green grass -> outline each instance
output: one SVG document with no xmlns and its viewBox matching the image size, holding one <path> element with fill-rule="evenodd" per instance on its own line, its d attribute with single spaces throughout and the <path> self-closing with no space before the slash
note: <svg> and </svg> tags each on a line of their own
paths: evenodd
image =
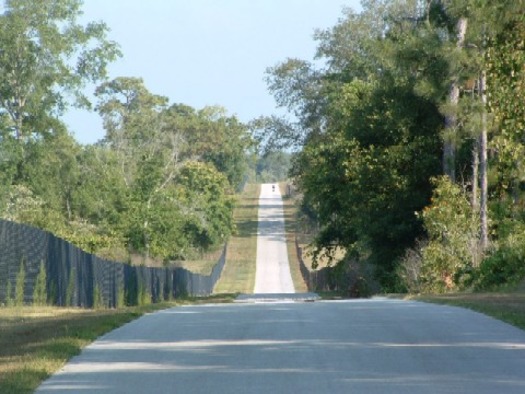
<svg viewBox="0 0 525 394">
<path fill-rule="evenodd" d="M 158 304 L 140 308 L 128 308 L 120 310 L 88 310 L 45 307 L 0 308 L 0 393 L 31 393 L 40 383 L 63 365 L 68 359 L 80 353 L 81 349 L 99 336 L 136 318 L 145 312 L 170 306 L 165 304 Z"/>
<path fill-rule="evenodd" d="M 482 293 L 462 293 L 439 295 L 426 295 L 409 297 L 412 299 L 428 302 L 457 306 L 467 308 L 495 318 L 525 330 L 525 291 L 518 289 L 513 291 Z"/>
<path fill-rule="evenodd" d="M 146 306 L 125 308 L 117 310 L 89 310 L 72 308 L 40 307 L 0 308 L 0 393 L 4 394 L 17 393 L 32 393 L 40 384 L 44 380 L 59 369 L 72 357 L 78 354 L 87 345 L 100 336 L 146 313 L 179 305 L 210 302 L 231 302 L 233 295 L 222 295 L 205 298 L 179 300 L 176 302 L 152 304 Z"/>
<path fill-rule="evenodd" d="M 254 288 L 255 280 L 257 240 L 258 198 L 260 191 L 259 185 L 253 184 L 249 184 L 238 198 L 238 203 L 234 211 L 234 217 L 237 229 L 237 233 L 231 237 L 228 243 L 226 258 L 226 263 L 221 276 L 215 288 L 215 293 L 252 293 Z"/>
</svg>

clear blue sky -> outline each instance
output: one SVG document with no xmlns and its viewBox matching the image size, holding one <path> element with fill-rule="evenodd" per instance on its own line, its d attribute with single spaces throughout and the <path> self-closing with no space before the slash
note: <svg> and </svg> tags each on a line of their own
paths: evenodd
<svg viewBox="0 0 525 394">
<path fill-rule="evenodd" d="M 313 36 L 315 28 L 325 29 L 334 26 L 342 15 L 343 6 L 360 11 L 359 0 L 84 0 L 84 22 L 104 20 L 110 28 L 109 39 L 120 43 L 124 57 L 110 66 L 110 78 L 125 76 L 143 78 L 146 86 L 152 93 L 167 96 L 171 103 L 183 103 L 199 109 L 207 105 L 222 105 L 231 114 L 246 122 L 261 115 L 270 115 L 277 112 L 273 98 L 267 91 L 263 76 L 266 68 L 275 65 L 289 57 L 295 57 L 307 60 L 313 60 L 316 46 Z M 93 143 L 105 136 L 99 115 L 83 111 L 71 111 L 64 120 L 80 143 Z"/>
</svg>

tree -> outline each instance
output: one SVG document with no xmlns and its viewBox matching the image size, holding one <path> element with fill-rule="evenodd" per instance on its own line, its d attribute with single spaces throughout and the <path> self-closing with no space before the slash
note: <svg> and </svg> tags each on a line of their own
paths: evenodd
<svg viewBox="0 0 525 394">
<path fill-rule="evenodd" d="M 76 22 L 81 13 L 81 0 L 44 0 L 36 2 L 29 0 L 7 0 L 5 6 L 5 11 L 0 17 L 0 40 L 2 47 L 0 54 L 0 108 L 4 117 L 8 119 L 4 133 L 8 132 L 18 140 L 28 140 L 31 136 L 53 133 L 56 128 L 55 116 L 61 114 L 67 104 L 66 95 L 73 94 L 78 105 L 88 105 L 87 100 L 81 89 L 86 82 L 95 82 L 106 76 L 106 65 L 120 55 L 118 45 L 106 39 L 107 26 L 103 23 L 91 23 L 86 26 L 82 26 Z"/>
<path fill-rule="evenodd" d="M 200 249 L 206 250 L 211 246 L 224 243 L 234 230 L 233 213 L 233 200 L 229 188 L 229 184 L 225 174 L 217 171 L 213 165 L 192 161 L 187 161 L 176 176 L 176 188 L 177 200 L 181 207 L 184 219 L 183 231 L 190 243 Z"/>
<path fill-rule="evenodd" d="M 122 77 L 103 84 L 97 88 L 96 94 L 99 99 L 98 110 L 103 118 L 107 134 L 104 142 L 116 153 L 121 177 L 129 192 L 129 202 L 128 227 L 132 245 L 139 250 L 143 251 L 145 260 L 149 258 L 152 233 L 150 227 L 151 216 L 157 199 L 163 199 L 164 193 L 170 187 L 179 165 L 179 158 L 181 147 L 181 138 L 178 130 L 164 128 L 163 112 L 167 107 L 167 98 L 152 94 L 147 90 L 140 78 L 126 78 Z"/>
<path fill-rule="evenodd" d="M 100 22 L 83 25 L 77 23 L 81 13 L 82 1 L 78 0 L 7 0 L 0 16 L 0 124 L 0 182 L 2 186 L 0 196 L 4 216 L 10 216 L 61 234 L 65 234 L 64 221 L 73 219 L 72 196 L 76 181 L 76 156 L 79 147 L 68 134 L 59 117 L 69 105 L 90 106 L 83 89 L 86 85 L 106 78 L 106 66 L 120 55 L 118 45 L 106 39 L 107 26 Z M 35 202 L 42 206 L 30 213 L 24 206 L 16 207 L 12 205 L 19 202 L 23 204 Z"/>
<path fill-rule="evenodd" d="M 417 31 L 419 14 L 413 2 L 372 1 L 365 4 L 363 13 L 358 15 L 347 11 L 344 18 L 333 28 L 317 34 L 319 45 L 318 54 L 328 65 L 324 71 L 310 69 L 302 62 L 288 60 L 281 66 L 274 68 L 270 88 L 298 116 L 300 127 L 305 133 L 303 150 L 295 158 L 292 172 L 303 196 L 303 205 L 319 222 L 320 232 L 315 240 L 319 251 L 341 246 L 352 256 L 374 264 L 381 282 L 390 289 L 395 286 L 394 272 L 397 260 L 423 231 L 422 222 L 413 214 L 429 203 L 432 188 L 429 178 L 440 173 L 441 167 L 441 151 L 440 132 L 443 120 L 436 97 L 442 97 L 446 90 L 441 78 L 447 67 L 440 49 L 441 37 L 432 30 Z"/>
<path fill-rule="evenodd" d="M 199 111 L 181 104 L 174 104 L 168 110 L 164 111 L 165 131 L 176 130 L 181 134 L 183 146 L 180 157 L 184 160 L 197 160 L 213 164 L 217 170 L 226 175 L 231 186 L 236 189 L 242 186 L 247 170 L 246 158 L 247 152 L 252 145 L 252 141 L 245 125 L 240 122 L 235 116 L 228 116 L 225 109 L 221 107 L 205 107 Z"/>
</svg>

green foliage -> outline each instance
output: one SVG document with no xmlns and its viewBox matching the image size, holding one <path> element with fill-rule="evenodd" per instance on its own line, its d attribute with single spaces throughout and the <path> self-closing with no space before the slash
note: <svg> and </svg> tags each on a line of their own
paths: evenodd
<svg viewBox="0 0 525 394">
<path fill-rule="evenodd" d="M 441 118 L 435 106 L 412 93 L 408 86 L 395 86 L 388 88 L 361 85 L 346 97 L 348 108 L 352 108 L 345 119 L 344 132 L 332 130 L 324 136 L 312 139 L 298 156 L 294 164 L 293 174 L 304 195 L 305 203 L 314 209 L 317 219 L 322 226 L 317 241 L 320 247 L 329 247 L 336 243 L 348 250 L 356 250 L 376 265 L 383 285 L 393 286 L 391 275 L 395 269 L 395 261 L 422 231 L 420 220 L 413 214 L 428 204 L 431 191 L 430 177 L 438 173 L 440 168 L 439 155 L 439 140 L 434 130 L 441 123 Z M 334 116 L 340 128 L 343 121 L 338 110 L 334 110 Z M 343 104 L 333 102 L 339 109 Z"/>
<path fill-rule="evenodd" d="M 35 284 L 33 291 L 33 304 L 37 306 L 43 306 L 47 304 L 47 286 L 46 269 L 43 259 L 40 264 L 39 271 L 36 279 Z"/>
<path fill-rule="evenodd" d="M 65 305 L 68 306 L 73 306 L 76 289 L 76 272 L 73 268 L 70 272 L 68 281 L 68 285 L 66 291 L 66 296 Z"/>
<path fill-rule="evenodd" d="M 142 306 L 151 304 L 152 300 L 152 297 L 149 293 L 143 282 L 139 280 L 138 285 L 138 306 Z"/>
<path fill-rule="evenodd" d="M 24 293 L 25 283 L 26 274 L 25 269 L 25 259 L 22 259 L 20 264 L 20 268 L 18 273 L 16 277 L 15 296 L 15 306 L 20 307 L 24 305 L 24 301 L 25 295 Z"/>
<path fill-rule="evenodd" d="M 257 181 L 263 183 L 273 183 L 286 180 L 291 167 L 291 155 L 292 154 L 280 151 L 275 152 L 270 152 L 260 157 L 257 161 L 256 167 Z"/>
<path fill-rule="evenodd" d="M 523 153 L 523 113 L 522 96 L 525 58 L 523 48 L 523 5 L 459 0 L 445 3 L 433 0 L 425 2 L 398 1 L 394 2 L 365 1 L 360 15 L 348 10 L 334 27 L 315 33 L 319 43 L 317 57 L 325 61 L 326 69 L 316 69 L 312 63 L 297 59 L 290 59 L 268 70 L 268 87 L 280 105 L 289 109 L 298 119 L 297 124 L 282 127 L 286 122 L 260 120 L 255 135 L 263 144 L 282 147 L 283 142 L 302 149 L 293 162 L 292 175 L 303 196 L 302 209 L 320 228 L 316 241 L 319 250 L 340 246 L 365 261 L 374 263 L 383 286 L 391 290 L 403 286 L 408 289 L 442 291 L 468 286 L 475 279 L 475 270 L 482 257 L 478 243 L 477 162 L 475 152 L 482 129 L 493 127 L 490 143 L 493 163 L 497 164 L 490 174 L 492 200 L 500 199 L 499 205 L 510 203 L 507 217 L 522 217 Z M 475 83 L 482 71 L 487 71 L 490 106 L 486 108 Z M 443 179 L 431 184 L 430 179 L 439 175 L 444 168 L 463 185 L 447 184 Z M 463 45 L 458 40 L 458 20 L 468 27 Z M 415 240 L 428 238 L 428 244 L 417 244 Z M 434 189 L 434 201 L 429 201 Z"/>
<path fill-rule="evenodd" d="M 515 285 L 522 281 L 525 276 L 525 224 L 520 220 L 505 219 L 501 224 L 499 231 L 499 237 L 500 241 L 498 247 L 487 257 L 482 262 L 477 272 L 473 281 L 474 287 L 478 290 L 493 290 L 508 285 Z"/>
<path fill-rule="evenodd" d="M 450 291 L 462 286 L 465 281 L 470 282 L 468 275 L 472 270 L 478 249 L 479 236 L 477 223 L 473 217 L 469 201 L 460 187 L 452 183 L 448 177 L 439 177 L 434 180 L 435 187 L 430 206 L 426 207 L 421 214 L 429 240 L 427 245 L 422 248 L 422 256 L 421 279 L 423 283 L 423 291 L 439 292 Z"/>
<path fill-rule="evenodd" d="M 117 294 L 116 307 L 117 308 L 122 308 L 126 305 L 125 301 L 125 291 L 123 286 L 119 286 Z"/>
<path fill-rule="evenodd" d="M 7 307 L 13 307 L 15 304 L 14 298 L 12 296 L 13 291 L 11 282 L 8 277 L 7 279 L 6 292 L 6 298 L 5 302 Z"/>
<path fill-rule="evenodd" d="M 93 309 L 101 309 L 105 307 L 106 306 L 104 302 L 103 296 L 98 285 L 95 285 L 93 295 Z"/>
<path fill-rule="evenodd" d="M 87 97 L 82 94 L 82 88 L 86 82 L 95 82 L 105 77 L 107 63 L 114 60 L 121 54 L 116 44 L 106 40 L 105 35 L 108 29 L 103 23 L 91 23 L 85 27 L 76 22 L 81 14 L 81 0 L 44 0 L 36 2 L 24 0 L 12 0 L 5 3 L 4 12 L 0 17 L 0 38 L 3 50 L 0 60 L 0 87 L 3 99 L 0 106 L 2 114 L 8 118 L 13 137 L 20 141 L 28 141 L 34 133 L 41 136 L 55 131 L 59 123 L 56 119 L 56 113 L 62 113 L 67 104 L 67 95 L 73 95 L 77 104 L 88 105 Z"/>
<path fill-rule="evenodd" d="M 176 179 L 178 200 L 186 207 L 185 220 L 183 231 L 190 244 L 203 249 L 225 242 L 234 229 L 233 214 L 233 199 L 228 190 L 228 182 L 225 176 L 210 165 L 197 162 L 187 162 L 181 169 Z"/>
</svg>

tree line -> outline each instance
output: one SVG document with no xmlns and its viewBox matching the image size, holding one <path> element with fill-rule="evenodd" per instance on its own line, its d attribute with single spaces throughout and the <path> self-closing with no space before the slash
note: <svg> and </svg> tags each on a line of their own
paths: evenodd
<svg viewBox="0 0 525 394">
<path fill-rule="evenodd" d="M 253 143 L 247 126 L 220 107 L 193 108 L 187 105 L 170 103 L 168 98 L 148 91 L 141 77 L 108 78 L 107 66 L 122 55 L 118 44 L 107 38 L 108 27 L 102 22 L 83 24 L 78 23 L 82 10 L 82 0 L 6 0 L 0 19 L 0 209 L 2 218 L 30 224 L 49 231 L 88 251 L 109 258 L 127 260 L 132 253 L 165 261 L 192 258 L 195 254 L 224 243 L 234 229 L 232 214 L 235 192 L 246 180 L 249 168 L 254 168 Z M 93 109 L 101 115 L 106 134 L 102 140 L 93 145 L 79 145 L 60 118 L 70 106 Z M 97 86 L 93 100 L 84 92 L 90 83 Z"/>
<path fill-rule="evenodd" d="M 347 252 L 342 265 L 351 261 L 373 266 L 376 279 L 386 291 L 449 291 L 468 288 L 481 289 L 519 281 L 525 274 L 525 161 L 525 106 L 525 3 L 521 0 L 367 0 L 362 2 L 362 13 L 346 9 L 336 26 L 316 32 L 317 52 L 315 61 L 290 58 L 267 70 L 267 83 L 278 104 L 294 115 L 293 120 L 271 117 L 258 119 L 254 124 L 255 136 L 267 151 L 289 147 L 295 149 L 291 173 L 302 195 L 301 210 L 318 231 L 315 243 L 317 255 L 328 254 L 341 247 Z"/>
</svg>

